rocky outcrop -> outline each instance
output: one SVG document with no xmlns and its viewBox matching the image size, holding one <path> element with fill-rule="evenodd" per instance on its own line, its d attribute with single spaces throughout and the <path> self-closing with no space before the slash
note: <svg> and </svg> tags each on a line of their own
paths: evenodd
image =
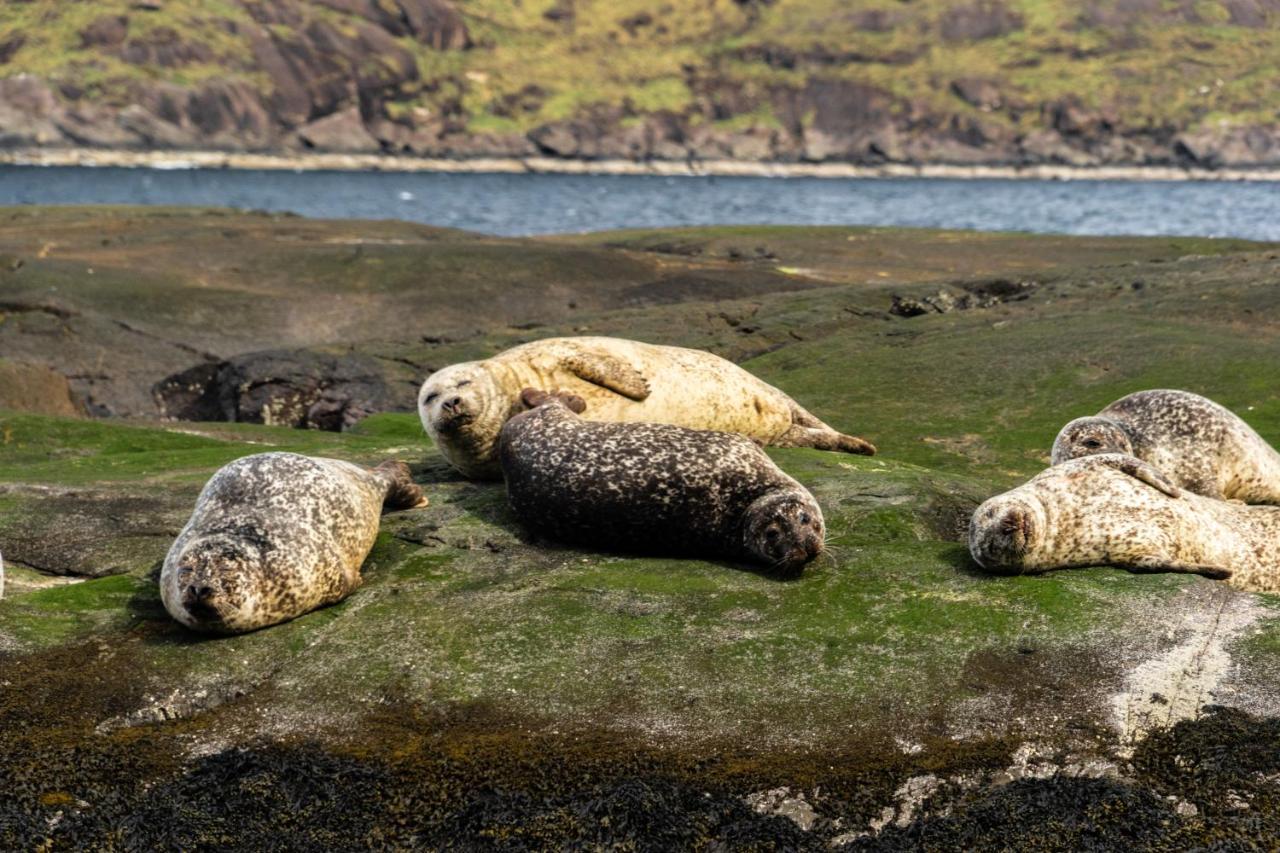
<svg viewBox="0 0 1280 853">
<path fill-rule="evenodd" d="M 45 366 L 0 358 L 0 410 L 5 409 L 51 415 L 79 417 L 84 415 L 84 404 L 76 399 L 65 376 Z"/>
<path fill-rule="evenodd" d="M 567 93 L 554 82 L 496 61 L 515 31 L 494 35 L 488 18 L 479 42 L 453 0 L 237 0 L 198 20 L 144 3 L 77 22 L 79 50 L 71 64 L 46 81 L 20 73 L 28 39 L 22 31 L 1 34 L 0 81 L 0 148 L 84 147 L 326 152 L 468 158 L 548 157 L 565 159 L 691 162 L 722 159 L 790 163 L 1123 166 L 1268 169 L 1280 166 L 1280 123 L 1259 123 L 1267 104 L 1227 82 L 1245 59 L 1212 40 L 1187 37 L 1187 44 L 1220 74 L 1193 88 L 1204 105 L 1180 105 L 1178 117 L 1161 115 L 1155 80 L 1136 81 L 1131 91 L 1066 96 L 1041 88 L 1018 70 L 1057 62 L 1116 57 L 1151 44 L 1151 28 L 1218 25 L 1265 30 L 1280 20 L 1280 0 L 1221 0 L 1221 8 L 1144 0 L 1087 3 L 1059 14 L 1065 37 L 1038 48 L 1019 44 L 1018 35 L 1028 24 L 1025 3 L 991 0 L 851 12 L 833 24 L 863 33 L 894 33 L 893 39 L 789 41 L 758 25 L 774 12 L 766 1 L 736 2 L 745 17 L 728 46 L 703 31 L 687 40 L 690 60 L 672 64 L 671 77 L 653 81 L 612 80 L 610 91 L 623 92 L 592 103 L 573 94 L 571 109 L 548 108 Z M 665 51 L 677 25 L 669 7 L 620 13 L 608 40 Z M 542 14 L 538 38 L 570 38 L 584 10 L 565 0 Z M 966 45 L 988 45 L 1011 59 L 971 75 L 963 73 Z M 103 54 L 135 68 L 127 76 L 96 70 L 92 84 L 84 73 Z M 551 46 L 594 63 L 599 46 L 586 43 Z M 424 51 L 468 51 L 465 62 L 423 62 Z M 928 60 L 931 68 L 955 68 L 955 75 L 920 68 L 929 51 L 961 53 Z M 637 94 L 652 82 L 667 88 L 658 102 Z M 1117 66 L 1117 80 L 1145 72 Z M 212 66 L 226 70 L 218 77 L 196 72 Z M 886 72 L 915 82 L 887 84 Z M 1206 116 L 1224 116 L 1225 123 L 1202 124 Z"/>
<path fill-rule="evenodd" d="M 220 363 L 202 363 L 157 383 L 153 392 L 159 409 L 163 417 L 177 420 L 247 422 L 336 431 L 343 431 L 374 412 L 410 409 L 413 405 L 413 388 L 403 389 L 394 395 L 377 360 L 364 355 L 329 355 L 308 351 L 275 351 L 248 354 Z"/>
</svg>

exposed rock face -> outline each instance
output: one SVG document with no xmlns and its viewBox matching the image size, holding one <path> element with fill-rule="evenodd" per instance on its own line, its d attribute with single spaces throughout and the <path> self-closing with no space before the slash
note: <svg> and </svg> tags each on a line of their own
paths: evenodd
<svg viewBox="0 0 1280 853">
<path fill-rule="evenodd" d="M 222 363 L 203 363 L 161 381 L 153 391 L 163 416 L 179 420 L 210 421 L 234 421 L 342 431 L 373 412 L 412 408 L 412 389 L 403 389 L 398 396 L 392 393 L 375 359 L 360 355 L 330 356 L 308 351 L 250 353 Z"/>
<path fill-rule="evenodd" d="M 0 409 L 9 409 L 43 414 L 76 417 L 83 416 L 85 407 L 75 399 L 65 376 L 44 366 L 0 358 Z"/>
</svg>

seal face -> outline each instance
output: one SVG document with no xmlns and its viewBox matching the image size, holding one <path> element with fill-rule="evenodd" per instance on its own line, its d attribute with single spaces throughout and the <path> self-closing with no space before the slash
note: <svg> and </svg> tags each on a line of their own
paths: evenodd
<svg viewBox="0 0 1280 853">
<path fill-rule="evenodd" d="M 1053 464 L 1101 453 L 1126 453 L 1150 463 L 1169 477 L 1172 482 L 1197 494 L 1220 499 L 1235 499 L 1250 503 L 1280 504 L 1280 454 L 1240 418 L 1212 400 L 1188 392 L 1173 390 L 1149 390 L 1129 395 L 1105 407 L 1097 416 L 1076 419 L 1065 425 L 1056 438 L 1051 452 Z"/>
<path fill-rule="evenodd" d="M 781 471 L 753 441 L 733 434 L 646 423 L 594 423 L 577 417 L 562 399 L 554 397 L 508 421 L 501 433 L 500 458 L 511 506 L 523 524 L 536 531 L 565 542 L 644 553 L 669 553 L 737 559 L 765 565 L 782 574 L 796 574 L 823 549 L 825 529 L 821 510 L 807 489 Z"/>
<path fill-rule="evenodd" d="M 566 391 L 586 401 L 586 419 L 609 422 L 650 422 L 737 433 L 772 445 L 809 447 L 853 453 L 873 454 L 876 448 L 865 440 L 836 432 L 783 393 L 735 365 L 708 352 L 603 337 L 551 338 L 512 348 L 486 360 L 452 365 L 430 375 L 420 389 L 418 404 L 423 425 L 449 464 L 470 478 L 500 478 L 497 447 L 500 431 L 507 420 L 525 409 L 519 398 L 525 388 Z"/>
<path fill-rule="evenodd" d="M 370 470 L 342 461 L 284 453 L 266 453 L 241 458 L 217 471 L 200 493 L 192 517 L 174 542 L 160 572 L 161 598 L 167 610 L 177 621 L 196 630 L 217 633 L 240 633 L 282 622 L 346 597 L 361 584 L 360 567 L 375 541 L 381 509 L 426 505 L 425 500 L 403 463 L 391 462 Z"/>
<path fill-rule="evenodd" d="M 982 503 L 971 518 L 968 539 L 973 560 L 988 571 L 1005 574 L 1037 573 L 1064 568 L 1110 565 L 1141 572 L 1161 571 L 1194 573 L 1217 579 L 1229 578 L 1233 585 L 1252 591 L 1280 591 L 1280 507 L 1243 505 L 1208 498 L 1180 489 L 1154 467 L 1134 457 L 1112 453 L 1083 457 L 1049 468 L 1023 485 Z"/>
</svg>

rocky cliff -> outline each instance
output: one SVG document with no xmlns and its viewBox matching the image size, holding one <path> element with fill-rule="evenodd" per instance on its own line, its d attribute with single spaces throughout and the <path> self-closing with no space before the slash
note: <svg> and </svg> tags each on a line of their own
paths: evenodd
<svg viewBox="0 0 1280 853">
<path fill-rule="evenodd" d="M 0 146 L 376 153 L 460 158 L 545 156 L 586 160 L 712 160 L 989 165 L 1055 164 L 1267 168 L 1280 165 L 1280 98 L 1273 84 L 1280 66 L 1280 0 L 1127 0 L 1081 4 L 1024 0 L 875 0 L 852 7 L 834 0 L 529 0 L 520 4 L 490 0 L 132 0 L 50 4 L 16 0 L 0 7 Z"/>
</svg>

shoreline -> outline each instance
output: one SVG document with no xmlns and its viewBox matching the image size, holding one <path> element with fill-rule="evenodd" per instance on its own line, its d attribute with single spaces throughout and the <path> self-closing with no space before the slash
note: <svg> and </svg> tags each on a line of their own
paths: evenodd
<svg viewBox="0 0 1280 853">
<path fill-rule="evenodd" d="M 412 157 L 401 155 L 321 153 L 274 154 L 212 151 L 121 151 L 101 149 L 62 148 L 0 150 L 0 165 L 60 167 L 143 168 L 162 170 L 209 169 L 281 171 L 328 171 L 468 174 L 472 173 L 660 176 L 673 177 L 802 177 L 835 179 L 928 178 L 971 180 L 1008 179 L 1179 182 L 1280 182 L 1280 169 L 1205 169 L 1147 166 L 1108 166 L 1086 167 L 1058 165 L 1001 166 L 937 164 L 885 164 L 872 166 L 843 163 L 792 163 L 718 160 L 684 161 L 576 160 L 549 157 L 460 159 Z"/>
</svg>

